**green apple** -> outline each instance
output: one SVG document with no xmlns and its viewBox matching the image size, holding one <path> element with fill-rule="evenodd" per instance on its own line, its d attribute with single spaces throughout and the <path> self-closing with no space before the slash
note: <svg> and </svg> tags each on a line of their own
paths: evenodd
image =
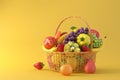
<svg viewBox="0 0 120 80">
<path fill-rule="evenodd" d="M 79 44 L 75 43 L 76 42 L 69 41 L 66 45 L 65 43 L 64 50 L 66 52 L 80 52 Z"/>
<path fill-rule="evenodd" d="M 83 34 L 80 34 L 77 38 L 77 42 L 80 46 L 85 45 L 85 44 L 90 45 L 91 40 L 89 35 L 87 34 L 81 33 Z"/>
</svg>

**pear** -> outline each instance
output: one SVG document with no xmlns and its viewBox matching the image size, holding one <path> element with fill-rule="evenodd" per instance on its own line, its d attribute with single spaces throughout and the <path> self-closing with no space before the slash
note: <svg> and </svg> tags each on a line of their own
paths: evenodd
<svg viewBox="0 0 120 80">
<path fill-rule="evenodd" d="M 85 64 L 84 71 L 87 73 L 95 73 L 96 69 L 96 68 L 95 64 L 93 60 L 89 60 L 86 65 Z"/>
</svg>

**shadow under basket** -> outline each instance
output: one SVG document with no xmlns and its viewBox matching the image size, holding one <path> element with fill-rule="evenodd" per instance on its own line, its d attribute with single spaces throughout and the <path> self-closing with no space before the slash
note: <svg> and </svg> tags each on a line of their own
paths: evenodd
<svg viewBox="0 0 120 80">
<path fill-rule="evenodd" d="M 59 72 L 60 71 L 60 67 L 64 64 L 70 64 L 72 66 L 73 70 L 73 72 L 77 73 L 78 72 L 84 72 L 84 66 L 86 65 L 87 61 L 91 59 L 95 62 L 96 60 L 96 55 L 97 51 L 91 51 L 87 52 L 78 52 L 80 53 L 72 52 L 54 52 L 48 53 L 47 59 L 48 65 L 49 63 L 50 70 L 57 71 Z"/>
</svg>

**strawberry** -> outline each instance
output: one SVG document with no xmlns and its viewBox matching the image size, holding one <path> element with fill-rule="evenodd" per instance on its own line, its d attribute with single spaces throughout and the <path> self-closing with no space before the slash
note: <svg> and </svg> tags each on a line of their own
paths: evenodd
<svg viewBox="0 0 120 80">
<path fill-rule="evenodd" d="M 98 31 L 93 29 L 92 29 L 89 31 L 93 34 L 94 34 L 99 38 L 100 35 Z"/>
<path fill-rule="evenodd" d="M 45 65 L 41 62 L 38 62 L 34 64 L 34 66 L 36 69 L 41 70 L 44 66 Z"/>
<path fill-rule="evenodd" d="M 58 44 L 57 47 L 57 48 L 59 52 L 64 52 L 64 45 L 66 44 L 60 43 L 62 44 Z"/>
<path fill-rule="evenodd" d="M 87 52 L 85 51 L 89 51 L 89 49 L 88 45 L 83 45 L 82 47 L 82 51 Z"/>
</svg>

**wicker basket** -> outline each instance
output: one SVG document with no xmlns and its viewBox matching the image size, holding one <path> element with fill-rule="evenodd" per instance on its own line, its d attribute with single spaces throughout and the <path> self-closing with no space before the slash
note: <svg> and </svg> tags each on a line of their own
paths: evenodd
<svg viewBox="0 0 120 80">
<path fill-rule="evenodd" d="M 91 44 L 90 45 L 91 47 L 89 52 L 54 52 L 48 53 L 47 57 L 47 61 L 51 70 L 55 71 L 59 71 L 61 66 L 64 64 L 70 64 L 72 66 L 73 70 L 73 72 L 84 72 L 84 67 L 88 60 L 91 59 L 95 62 L 96 60 L 96 55 L 97 51 L 93 51 L 92 48 L 92 37 L 90 34 L 91 40 Z M 56 30 L 55 35 L 56 33 L 60 27 L 63 22 L 70 18 L 78 18 L 79 19 L 86 24 L 86 25 L 90 30 L 90 28 L 86 21 L 81 18 L 82 17 L 75 16 L 72 16 L 68 17 L 61 21 Z"/>
</svg>

